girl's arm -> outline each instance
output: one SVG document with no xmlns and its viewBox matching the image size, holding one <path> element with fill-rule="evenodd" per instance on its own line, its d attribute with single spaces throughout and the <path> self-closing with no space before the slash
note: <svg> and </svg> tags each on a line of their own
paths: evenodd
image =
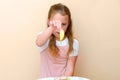
<svg viewBox="0 0 120 80">
<path fill-rule="evenodd" d="M 48 27 L 45 31 L 38 35 L 36 41 L 36 45 L 40 47 L 40 46 L 44 45 L 51 35 L 53 31 L 53 27 L 49 26 L 51 27 Z"/>
<path fill-rule="evenodd" d="M 61 22 L 59 21 L 54 20 L 52 21 L 48 21 L 48 24 L 49 26 L 43 33 L 39 34 L 36 40 L 36 45 L 40 47 L 40 46 L 44 45 L 49 38 L 53 32 L 53 30 L 57 29 L 57 27 L 58 29 L 61 24 Z"/>
<path fill-rule="evenodd" d="M 77 57 L 78 56 L 72 56 L 70 57 L 69 57 L 66 70 L 65 75 L 66 76 L 73 76 L 75 65 Z"/>
</svg>

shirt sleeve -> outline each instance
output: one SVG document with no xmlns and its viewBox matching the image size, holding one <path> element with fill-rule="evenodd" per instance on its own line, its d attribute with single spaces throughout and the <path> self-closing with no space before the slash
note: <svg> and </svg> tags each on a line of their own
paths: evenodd
<svg viewBox="0 0 120 80">
<path fill-rule="evenodd" d="M 77 56 L 79 52 L 79 44 L 78 40 L 74 39 L 73 46 L 73 52 L 68 56 Z"/>
<path fill-rule="evenodd" d="M 41 52 L 47 48 L 48 47 L 49 39 L 44 45 L 40 47 L 40 52 Z"/>
</svg>

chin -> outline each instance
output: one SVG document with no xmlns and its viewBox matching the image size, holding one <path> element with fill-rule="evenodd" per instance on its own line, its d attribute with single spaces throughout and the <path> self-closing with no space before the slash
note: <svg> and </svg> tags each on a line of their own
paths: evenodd
<svg viewBox="0 0 120 80">
<path fill-rule="evenodd" d="M 56 37 L 57 40 L 60 40 L 60 37 Z"/>
</svg>

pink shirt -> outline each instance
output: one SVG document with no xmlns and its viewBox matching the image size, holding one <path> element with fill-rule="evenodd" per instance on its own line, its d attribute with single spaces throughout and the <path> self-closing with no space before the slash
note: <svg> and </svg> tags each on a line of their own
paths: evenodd
<svg viewBox="0 0 120 80">
<path fill-rule="evenodd" d="M 60 56 L 56 58 L 55 58 L 50 54 L 48 46 L 49 42 L 49 40 L 41 47 L 40 48 L 40 53 L 41 57 L 40 60 L 41 58 L 40 62 L 41 60 L 40 73 L 40 78 L 53 77 L 58 77 L 63 76 L 66 70 L 67 63 L 68 57 L 67 59 L 67 54 L 69 47 L 68 42 L 68 38 L 66 38 L 62 41 L 57 41 L 56 39 L 56 44 L 59 49 L 59 54 Z M 77 40 L 75 38 L 73 44 L 73 50 L 74 48 L 73 52 L 69 55 L 69 57 L 72 56 L 77 56 L 78 54 L 78 49 L 79 45 Z"/>
</svg>

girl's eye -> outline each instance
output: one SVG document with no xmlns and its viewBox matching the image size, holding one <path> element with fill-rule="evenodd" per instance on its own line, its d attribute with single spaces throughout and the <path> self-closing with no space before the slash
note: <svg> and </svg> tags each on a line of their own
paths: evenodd
<svg viewBox="0 0 120 80">
<path fill-rule="evenodd" d="M 64 26 L 67 24 L 63 23 L 61 24 Z"/>
</svg>

